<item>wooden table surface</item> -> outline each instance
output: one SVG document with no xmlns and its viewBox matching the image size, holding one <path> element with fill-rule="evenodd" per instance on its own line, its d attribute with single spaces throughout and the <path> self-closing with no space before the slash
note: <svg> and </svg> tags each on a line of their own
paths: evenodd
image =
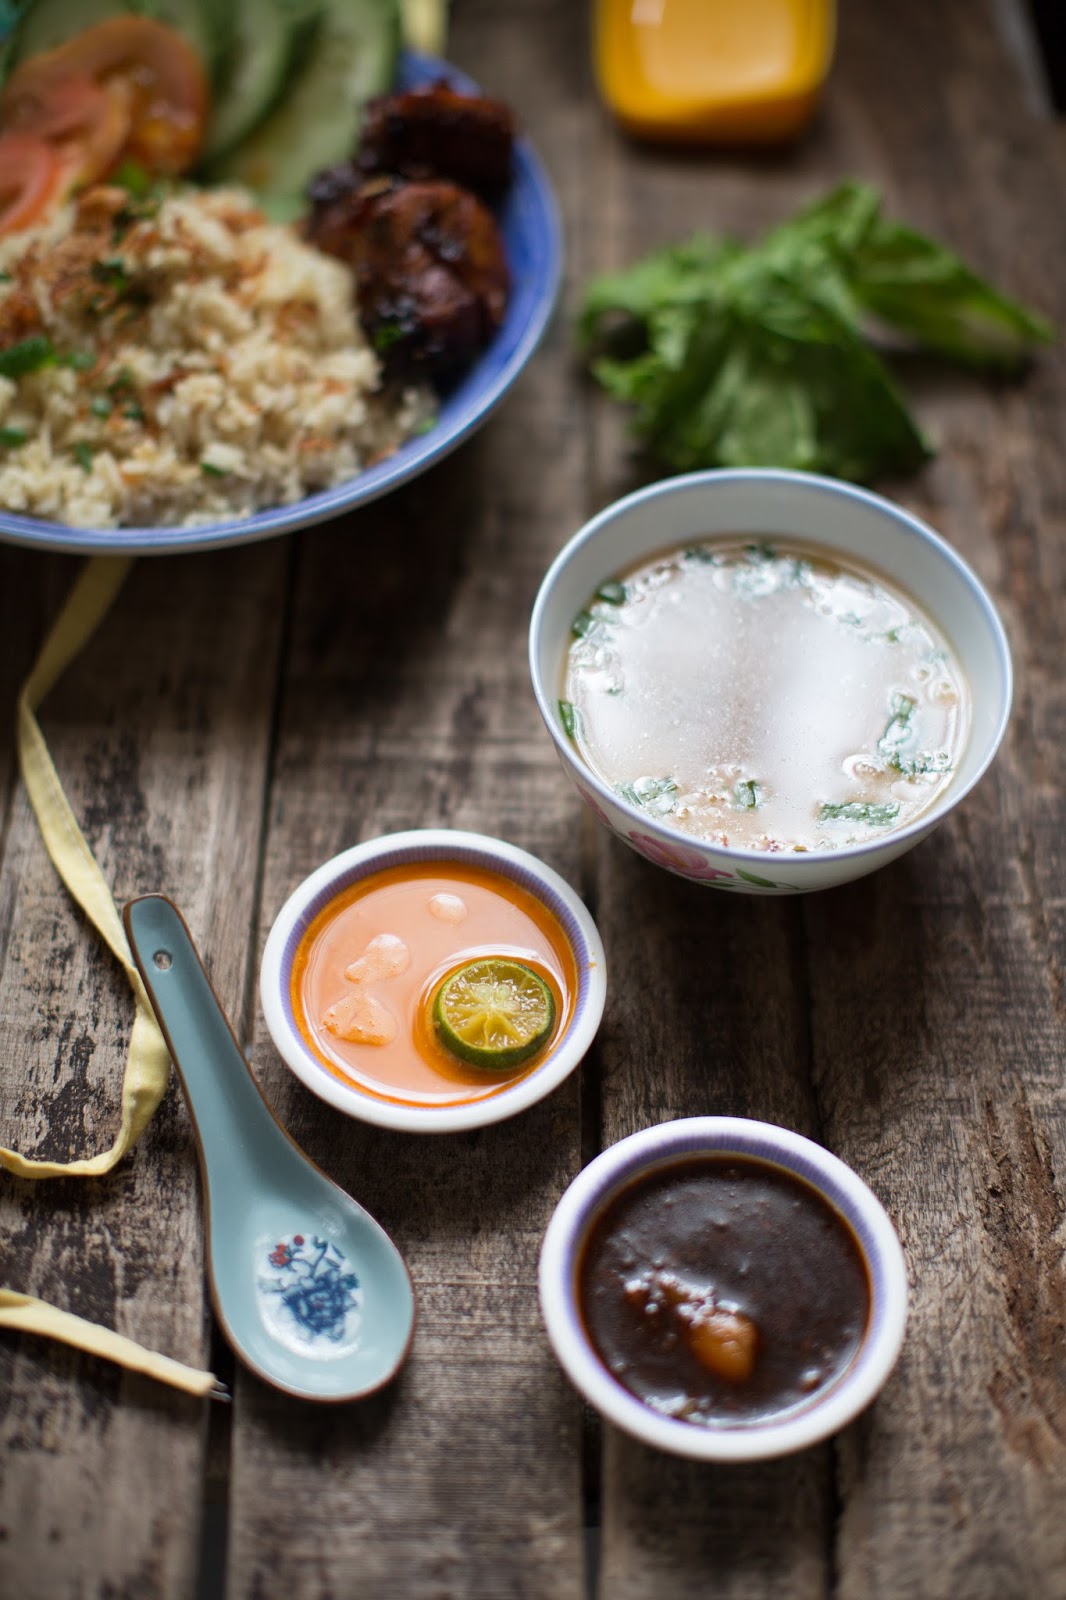
<svg viewBox="0 0 1066 1600">
<path fill-rule="evenodd" d="M 937 526 L 974 566 L 1000 605 L 1016 656 L 1017 690 L 1010 732 L 993 769 L 945 826 L 908 856 L 851 888 L 791 900 L 728 897 L 679 881 L 636 858 L 582 813 L 538 721 L 525 666 L 527 613 L 548 560 L 585 517 L 640 480 L 619 421 L 579 377 L 571 321 L 584 279 L 699 226 L 751 235 L 846 174 L 878 182 L 896 213 L 943 237 L 1010 290 L 1066 324 L 1066 184 L 1057 132 L 1018 64 L 1016 16 L 1005 0 L 844 0 L 838 59 L 817 129 L 782 157 L 678 156 L 630 145 L 607 119 L 590 86 L 584 8 L 568 0 L 457 0 L 451 48 L 455 61 L 513 103 L 553 175 L 567 231 L 567 283 L 551 334 L 499 412 L 456 456 L 382 503 L 314 531 L 224 553 L 140 560 L 101 631 L 44 706 L 41 718 L 64 785 L 117 898 L 162 889 L 181 904 L 270 1102 L 311 1156 L 383 1221 L 407 1255 L 421 1304 L 415 1351 L 399 1382 L 369 1403 L 320 1410 L 273 1393 L 237 1366 L 213 1331 L 204 1289 L 198 1180 L 187 1115 L 175 1083 L 142 1143 L 106 1180 L 2 1183 L 2 1283 L 37 1294 L 228 1379 L 232 1407 L 197 1402 L 40 1339 L 0 1334 L 0 1594 L 7 1600 L 198 1600 L 657 1597 L 1021 1600 L 1066 1596 L 1066 1096 L 1063 1089 L 1063 570 L 1066 548 L 1066 359 L 1053 347 L 1020 386 L 915 374 L 910 386 L 940 455 L 918 478 L 882 487 Z M 913 1283 L 911 1322 L 900 1366 L 873 1408 L 834 1441 L 773 1464 L 727 1468 L 688 1464 L 643 1449 L 589 1415 L 557 1368 L 539 1320 L 534 1277 L 541 1233 L 566 1184 L 599 1148 L 659 1120 L 718 1111 L 782 1122 L 829 1145 L 874 1187 L 900 1230 Z M 416 1140 L 364 1127 L 325 1107 L 286 1071 L 266 1035 L 254 988 L 263 939 L 282 900 L 309 869 L 356 840 L 421 824 L 487 830 L 541 855 L 578 888 L 598 920 L 609 959 L 609 996 L 602 1030 L 580 1073 L 517 1120 L 465 1136 Z M 110 1144 L 132 1010 L 125 981 L 68 899 L 45 856 L 7 741 L 0 748 L 0 1137 L 24 1151 L 66 1159 Z M 8 706 L 79 562 L 0 548 L 0 704 Z"/>
</svg>

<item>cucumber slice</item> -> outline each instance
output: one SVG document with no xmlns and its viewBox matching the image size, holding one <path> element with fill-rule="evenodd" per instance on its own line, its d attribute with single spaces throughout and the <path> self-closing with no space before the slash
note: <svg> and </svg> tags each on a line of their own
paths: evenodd
<svg viewBox="0 0 1066 1600">
<path fill-rule="evenodd" d="M 304 65 L 321 19 L 321 0 L 240 0 L 230 7 L 234 30 L 230 69 L 215 91 L 203 161 L 206 166 L 231 151 L 273 112 Z"/>
<path fill-rule="evenodd" d="M 19 23 L 13 42 L 11 66 L 30 57 L 56 48 L 86 29 L 123 13 L 149 16 L 172 27 L 190 43 L 199 55 L 210 82 L 213 86 L 231 48 L 232 14 L 230 5 L 212 0 L 32 0 Z"/>
<path fill-rule="evenodd" d="M 353 154 L 367 99 L 392 87 L 400 46 L 400 18 L 396 0 L 326 0 L 306 64 L 281 103 L 249 138 L 210 168 L 211 181 L 240 183 L 255 191 L 268 214 L 278 220 L 293 220 L 303 209 L 305 187 L 314 173 Z"/>
</svg>

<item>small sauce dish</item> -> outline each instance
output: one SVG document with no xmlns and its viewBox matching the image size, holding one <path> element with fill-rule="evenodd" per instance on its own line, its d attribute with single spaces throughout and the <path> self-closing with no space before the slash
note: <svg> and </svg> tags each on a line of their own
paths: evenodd
<svg viewBox="0 0 1066 1600">
<path fill-rule="evenodd" d="M 533 856 L 501 839 L 437 828 L 387 835 L 356 846 L 327 861 L 296 888 L 278 914 L 265 945 L 260 976 L 261 1001 L 269 1033 L 286 1064 L 316 1095 L 350 1116 L 378 1126 L 418 1133 L 457 1132 L 501 1121 L 534 1104 L 558 1086 L 582 1060 L 600 1024 L 606 993 L 605 957 L 596 925 L 578 896 L 558 874 Z M 537 1027 L 527 1044 L 509 1029 Z M 544 1010 L 527 1025 L 521 1006 Z"/>
<path fill-rule="evenodd" d="M 608 506 L 571 538 L 544 576 L 531 617 L 528 660 L 537 704 L 569 779 L 601 822 L 652 863 L 701 885 L 752 895 L 818 890 L 856 879 L 890 862 L 926 837 L 980 781 L 1002 741 L 1012 701 L 1012 668 L 1007 638 L 993 603 L 972 570 L 938 534 L 907 512 L 865 489 L 814 475 L 766 468 L 699 472 L 658 482 Z M 724 541 L 733 541 L 764 561 L 766 572 L 738 570 L 736 578 L 768 578 L 776 564 L 796 568 L 791 591 L 805 611 L 803 642 L 785 634 L 755 587 L 734 603 L 733 632 L 708 616 L 701 634 L 691 611 L 697 568 L 705 585 Z M 788 550 L 884 584 L 909 617 L 907 627 L 875 632 L 877 614 L 830 613 L 810 562 L 783 560 Z M 769 819 L 776 801 L 774 778 L 801 771 L 814 752 L 839 793 L 806 787 L 786 799 L 829 821 L 817 846 L 780 833 Z M 967 725 L 957 751 L 910 748 L 926 731 L 942 672 L 931 664 L 937 658 L 951 662 L 963 687 Z M 592 724 L 571 697 L 575 669 L 584 674 L 590 708 L 609 739 L 600 752 L 615 759 L 623 745 L 643 751 L 649 766 L 611 782 L 591 761 Z M 945 648 L 928 652 L 928 663 L 903 670 L 922 617 Z M 869 727 L 856 747 L 848 717 L 864 694 Z M 746 770 L 744 748 L 761 744 L 772 771 Z M 873 693 L 878 671 L 900 682 L 901 694 Z M 765 816 L 763 843 L 748 843 L 752 820 Z M 651 653 L 649 619 L 663 613 Z"/>
<path fill-rule="evenodd" d="M 870 1404 L 888 1377 L 902 1348 L 909 1290 L 902 1248 L 891 1222 L 873 1193 L 850 1168 L 818 1144 L 784 1128 L 749 1119 L 706 1116 L 667 1123 L 631 1135 L 605 1151 L 580 1173 L 559 1202 L 542 1243 L 539 1271 L 540 1304 L 551 1345 L 573 1385 L 608 1421 L 647 1444 L 677 1455 L 709 1461 L 750 1461 L 783 1456 L 834 1435 Z"/>
</svg>

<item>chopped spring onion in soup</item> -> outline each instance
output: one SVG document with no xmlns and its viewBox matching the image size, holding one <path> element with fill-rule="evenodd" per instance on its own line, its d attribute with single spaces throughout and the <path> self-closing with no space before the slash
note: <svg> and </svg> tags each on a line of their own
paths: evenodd
<svg viewBox="0 0 1066 1600">
<path fill-rule="evenodd" d="M 574 622 L 561 692 L 567 730 L 590 767 L 627 803 L 696 838 L 740 849 L 808 851 L 859 844 L 919 819 L 950 782 L 965 744 L 970 712 L 968 687 L 946 639 L 910 596 L 876 571 L 813 546 L 726 538 L 667 551 L 600 585 Z"/>
</svg>

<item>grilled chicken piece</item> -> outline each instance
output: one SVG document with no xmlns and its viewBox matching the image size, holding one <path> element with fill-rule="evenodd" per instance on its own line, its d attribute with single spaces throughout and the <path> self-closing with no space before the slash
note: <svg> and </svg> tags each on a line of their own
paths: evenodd
<svg viewBox="0 0 1066 1600">
<path fill-rule="evenodd" d="M 446 178 L 490 200 L 499 196 L 509 185 L 515 126 L 510 108 L 501 101 L 461 93 L 442 82 L 373 99 L 367 106 L 356 163 L 365 174 L 397 174 L 411 179 Z"/>
<path fill-rule="evenodd" d="M 354 269 L 358 310 L 365 330 L 391 376 L 446 378 L 473 360 L 502 321 L 507 301 L 509 274 L 494 219 L 475 195 L 449 182 L 404 182 L 389 178 L 366 179 L 354 166 L 330 169 L 314 179 L 310 191 L 312 209 L 306 225 L 307 238 L 317 247 L 347 262 Z"/>
</svg>

